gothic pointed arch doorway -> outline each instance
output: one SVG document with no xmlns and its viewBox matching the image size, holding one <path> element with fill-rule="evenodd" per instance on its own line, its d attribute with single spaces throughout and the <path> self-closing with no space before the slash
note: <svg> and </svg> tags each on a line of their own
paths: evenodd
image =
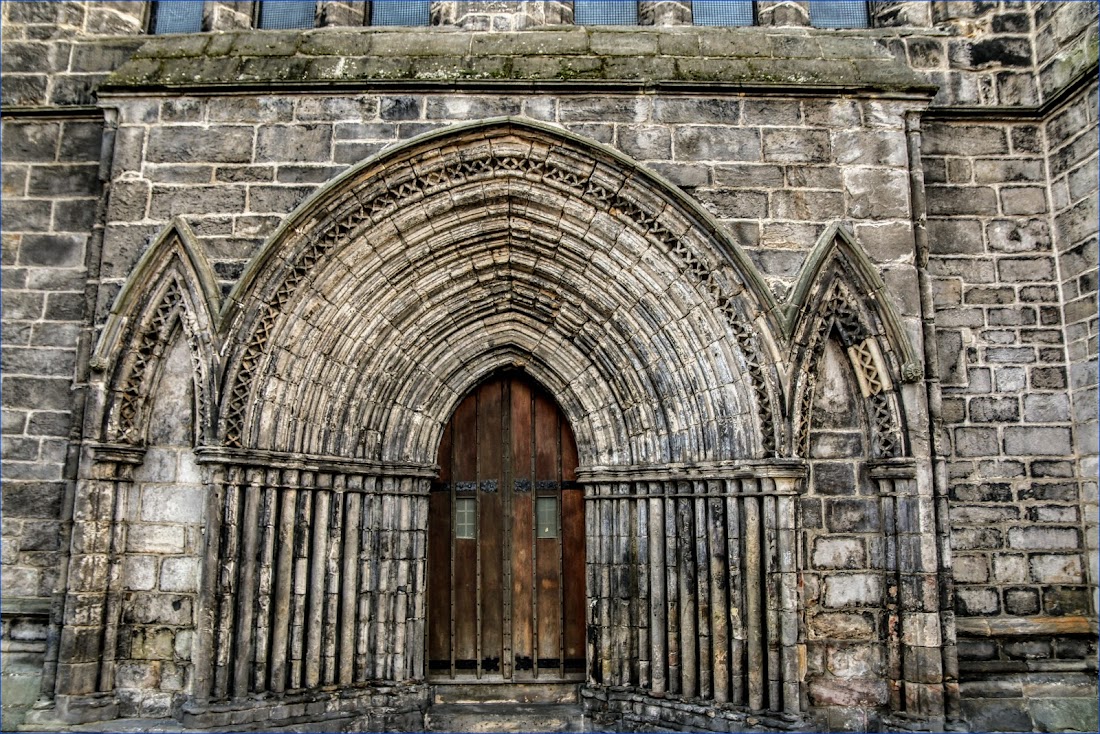
<svg viewBox="0 0 1100 734">
<path fill-rule="evenodd" d="M 461 401 L 445 428 L 438 452 L 439 480 L 433 484 L 429 502 L 428 567 L 428 673 L 433 680 L 475 680 L 509 682 L 583 680 L 585 670 L 585 544 L 583 492 L 576 481 L 577 449 L 571 426 L 548 391 L 523 373 L 511 371 L 487 378 Z"/>
</svg>

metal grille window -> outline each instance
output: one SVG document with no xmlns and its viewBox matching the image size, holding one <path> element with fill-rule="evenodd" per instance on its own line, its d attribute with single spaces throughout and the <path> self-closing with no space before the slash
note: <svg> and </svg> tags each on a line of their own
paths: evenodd
<svg viewBox="0 0 1100 734">
<path fill-rule="evenodd" d="M 536 504 L 536 516 L 537 538 L 556 538 L 558 525 L 557 498 L 553 497 L 538 497 Z"/>
<path fill-rule="evenodd" d="M 371 17 L 370 24 L 374 26 L 429 26 L 429 17 L 430 3 L 426 0 L 374 0 L 371 4 Z"/>
<path fill-rule="evenodd" d="M 284 29 L 298 29 L 313 28 L 316 10 L 316 0 L 265 0 L 259 4 L 258 28 L 271 30 Z"/>
<path fill-rule="evenodd" d="M 811 26 L 825 28 L 869 28 L 868 2 L 821 0 L 814 0 L 809 3 Z"/>
<path fill-rule="evenodd" d="M 574 11 L 574 24 L 579 25 L 637 25 L 638 19 L 637 4 L 636 0 L 575 0 L 573 5 Z"/>
<path fill-rule="evenodd" d="M 694 25 L 709 26 L 750 26 L 754 24 L 754 3 L 750 0 L 692 0 L 692 16 Z"/>
<path fill-rule="evenodd" d="M 151 32 L 155 34 L 186 33 L 194 33 L 201 32 L 204 3 L 202 0 L 180 0 L 168 1 L 162 0 L 152 4 Z"/>
<path fill-rule="evenodd" d="M 472 539 L 476 537 L 477 504 L 475 499 L 471 498 L 457 498 L 455 502 L 455 537 L 459 539 Z"/>
</svg>

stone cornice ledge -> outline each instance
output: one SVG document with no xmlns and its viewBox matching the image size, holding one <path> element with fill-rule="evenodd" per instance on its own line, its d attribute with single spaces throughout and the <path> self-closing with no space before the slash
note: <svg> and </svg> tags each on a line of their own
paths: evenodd
<svg viewBox="0 0 1100 734">
<path fill-rule="evenodd" d="M 685 27 L 653 29 L 561 26 L 506 33 L 473 32 L 430 28 L 319 29 L 305 32 L 252 31 L 152 37 L 96 90 L 101 97 L 155 92 L 210 93 L 289 90 L 378 89 L 460 89 L 464 91 L 514 89 L 713 91 L 718 89 L 789 94 L 850 93 L 929 100 L 937 86 L 899 62 L 872 38 L 845 36 L 812 29 Z"/>
<path fill-rule="evenodd" d="M 438 475 L 438 466 L 407 462 L 391 462 L 343 457 L 257 449 L 238 449 L 223 447 L 202 447 L 195 450 L 199 464 L 222 464 L 270 469 L 285 469 L 321 472 L 359 474 L 366 476 L 433 479 Z"/>
<path fill-rule="evenodd" d="M 768 459 L 690 464 L 598 466 L 579 467 L 576 472 L 578 481 L 585 484 L 648 481 L 662 482 L 671 481 L 744 479 L 798 479 L 807 476 L 806 464 L 800 460 L 782 459 Z"/>
</svg>

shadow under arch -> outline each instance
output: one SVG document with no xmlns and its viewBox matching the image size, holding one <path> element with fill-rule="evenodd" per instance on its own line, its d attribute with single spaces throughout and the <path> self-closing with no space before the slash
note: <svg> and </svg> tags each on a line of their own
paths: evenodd
<svg viewBox="0 0 1100 734">
<path fill-rule="evenodd" d="M 444 420 L 475 374 L 500 366 L 494 353 L 543 367 L 543 381 L 561 386 L 586 465 L 691 463 L 767 457 L 777 449 L 782 402 L 775 366 L 781 321 L 775 302 L 748 259 L 705 211 L 670 184 L 610 149 L 546 125 L 506 118 L 447 128 L 400 146 L 350 171 L 302 206 L 272 238 L 229 297 L 220 327 L 227 347 L 219 436 L 227 447 L 429 464 Z"/>
</svg>

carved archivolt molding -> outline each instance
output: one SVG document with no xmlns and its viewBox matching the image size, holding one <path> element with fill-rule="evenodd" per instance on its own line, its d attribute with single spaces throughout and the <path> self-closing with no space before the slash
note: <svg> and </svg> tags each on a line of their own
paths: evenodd
<svg viewBox="0 0 1100 734">
<path fill-rule="evenodd" d="M 440 140 L 395 154 L 383 163 L 354 172 L 304 208 L 271 243 L 266 254 L 231 297 L 242 306 L 233 326 L 233 342 L 241 345 L 238 357 L 229 357 L 221 435 L 225 445 L 236 448 L 256 445 L 252 427 L 262 403 L 260 395 L 280 338 L 286 338 L 283 323 L 303 290 L 313 291 L 320 264 L 339 257 L 342 250 L 357 241 L 368 241 L 401 224 L 391 224 L 420 202 L 435 202 L 452 192 L 509 181 L 591 208 L 626 226 L 674 263 L 685 287 L 692 290 L 724 324 L 721 328 L 733 337 L 729 352 L 740 355 L 741 366 L 723 366 L 745 375 L 755 406 L 757 444 L 763 455 L 775 455 L 781 429 L 775 415 L 781 412 L 773 370 L 775 345 L 766 323 L 775 307 L 755 273 L 740 266 L 735 245 L 716 239 L 717 228 L 655 180 L 602 151 L 583 149 L 562 132 L 510 121 L 480 128 L 474 136 L 466 128 Z M 536 290 L 560 300 L 553 283 L 533 283 Z M 698 345 L 674 344 L 681 353 L 698 354 Z M 434 268 L 432 261 L 412 260 L 409 268 Z M 530 198 L 507 206 L 526 207 L 540 195 L 531 193 Z M 566 334 L 580 344 L 584 335 Z M 701 396 L 709 388 L 704 384 L 696 389 Z M 588 237 L 599 238 L 603 233 L 592 231 Z M 589 283 L 597 291 L 604 284 Z M 442 210 L 441 221 L 452 211 Z M 686 382 L 691 376 L 675 375 Z"/>
</svg>

